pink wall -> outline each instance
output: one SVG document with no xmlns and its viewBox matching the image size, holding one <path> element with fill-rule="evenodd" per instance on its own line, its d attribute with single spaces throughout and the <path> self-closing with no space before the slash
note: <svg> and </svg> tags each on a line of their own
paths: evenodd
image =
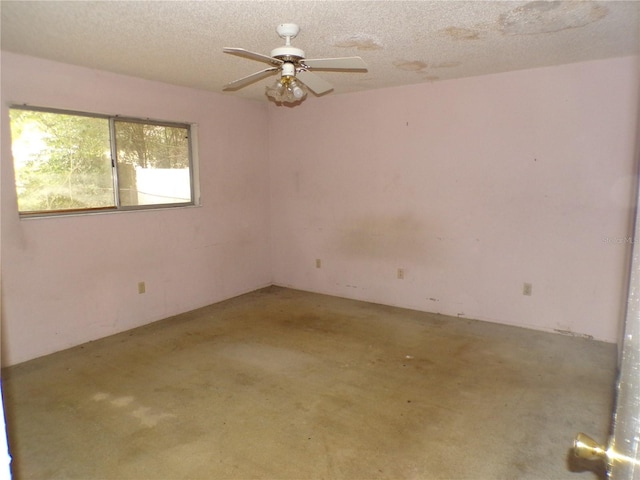
<svg viewBox="0 0 640 480">
<path fill-rule="evenodd" d="M 296 288 L 422 310 L 548 330 L 564 330 L 615 342 L 623 306 L 630 227 L 638 96 L 638 58 L 623 58 L 307 100 L 298 108 L 281 108 L 2 52 L 1 242 L 2 274 L 2 359 L 9 365 L 147 323 L 275 283 Z M 194 208 L 27 220 L 18 219 L 13 183 L 7 105 L 13 103 L 198 123 L 201 207 Z M 522 296 L 522 283 L 533 284 L 533 296 Z M 137 282 L 146 281 L 147 294 L 137 294 Z M 404 269 L 405 279 L 397 279 L 397 268 Z"/>
<path fill-rule="evenodd" d="M 1 206 L 3 316 L 2 321 L 3 365 L 9 365 L 180 313 L 271 284 L 269 228 L 268 155 L 267 107 L 259 103 L 35 59 L 2 52 L 2 95 Z M 194 123 L 198 124 L 201 207 L 193 208 L 23 220 L 18 219 L 12 169 L 7 105 L 13 103 Z M 146 294 L 138 295 L 137 282 L 146 281 Z"/>
<path fill-rule="evenodd" d="M 637 138 L 639 60 L 629 57 L 314 99 L 297 108 L 269 108 L 273 277 L 276 284 L 374 302 L 552 331 L 568 331 L 615 343 L 623 311 L 633 194 L 634 154 Z M 522 295 L 524 281 L 533 284 L 532 296 Z M 397 279 L 397 268 L 404 269 L 405 279 Z"/>
</svg>

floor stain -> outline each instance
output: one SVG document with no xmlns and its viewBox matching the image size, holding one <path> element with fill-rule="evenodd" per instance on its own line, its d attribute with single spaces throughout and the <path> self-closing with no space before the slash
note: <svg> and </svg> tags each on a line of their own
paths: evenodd
<svg viewBox="0 0 640 480">
<path fill-rule="evenodd" d="M 615 382 L 616 346 L 580 338 L 372 304 L 294 290 L 272 287 L 137 329 L 133 335 L 128 332 L 2 370 L 8 433 L 16 478 L 311 478 L 434 478 L 462 478 L 575 479 L 563 455 L 569 439 L 580 429 L 606 439 Z"/>
</svg>

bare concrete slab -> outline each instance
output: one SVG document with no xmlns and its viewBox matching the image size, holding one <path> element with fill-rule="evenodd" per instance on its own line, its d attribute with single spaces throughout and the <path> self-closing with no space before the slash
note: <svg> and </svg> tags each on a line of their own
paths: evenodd
<svg viewBox="0 0 640 480">
<path fill-rule="evenodd" d="M 276 287 L 272 287 L 3 370 L 3 379 L 9 435 L 15 478 L 20 479 L 568 479 L 595 479 L 597 475 L 567 460 L 574 435 L 581 430 L 604 440 L 608 434 L 615 379 L 616 348 L 612 344 L 476 321 L 383 306 Z"/>
</svg>

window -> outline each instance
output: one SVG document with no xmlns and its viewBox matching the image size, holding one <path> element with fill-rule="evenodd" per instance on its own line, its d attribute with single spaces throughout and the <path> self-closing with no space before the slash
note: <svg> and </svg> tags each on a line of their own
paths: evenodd
<svg viewBox="0 0 640 480">
<path fill-rule="evenodd" d="M 194 188 L 190 125 L 24 107 L 11 107 L 10 112 L 13 157 L 18 205 L 20 215 L 34 215 L 72 213 L 106 210 L 123 210 L 194 205 Z"/>
</svg>

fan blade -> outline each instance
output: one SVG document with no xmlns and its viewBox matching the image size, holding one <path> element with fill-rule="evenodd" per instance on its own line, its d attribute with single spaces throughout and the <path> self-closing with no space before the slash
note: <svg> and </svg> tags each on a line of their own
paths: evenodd
<svg viewBox="0 0 640 480">
<path fill-rule="evenodd" d="M 224 53 L 227 53 L 250 59 L 267 63 L 276 66 L 282 65 L 283 61 L 279 59 L 267 56 L 262 54 L 249 51 L 245 49 L 239 48 L 233 48 L 227 47 L 223 49 Z"/>
<path fill-rule="evenodd" d="M 311 72 L 304 70 L 302 70 L 297 73 L 296 77 L 300 79 L 305 85 L 317 95 L 323 94 L 333 89 L 332 85 L 319 76 Z"/>
<path fill-rule="evenodd" d="M 309 67 L 315 69 L 338 70 L 367 70 L 367 66 L 361 57 L 342 57 L 340 58 L 331 58 L 309 59 L 301 60 L 301 63 Z"/>
<path fill-rule="evenodd" d="M 277 67 L 271 67 L 234 81 L 227 84 L 223 87 L 223 90 L 236 90 L 241 88 L 249 84 L 272 75 L 280 69 Z"/>
</svg>

